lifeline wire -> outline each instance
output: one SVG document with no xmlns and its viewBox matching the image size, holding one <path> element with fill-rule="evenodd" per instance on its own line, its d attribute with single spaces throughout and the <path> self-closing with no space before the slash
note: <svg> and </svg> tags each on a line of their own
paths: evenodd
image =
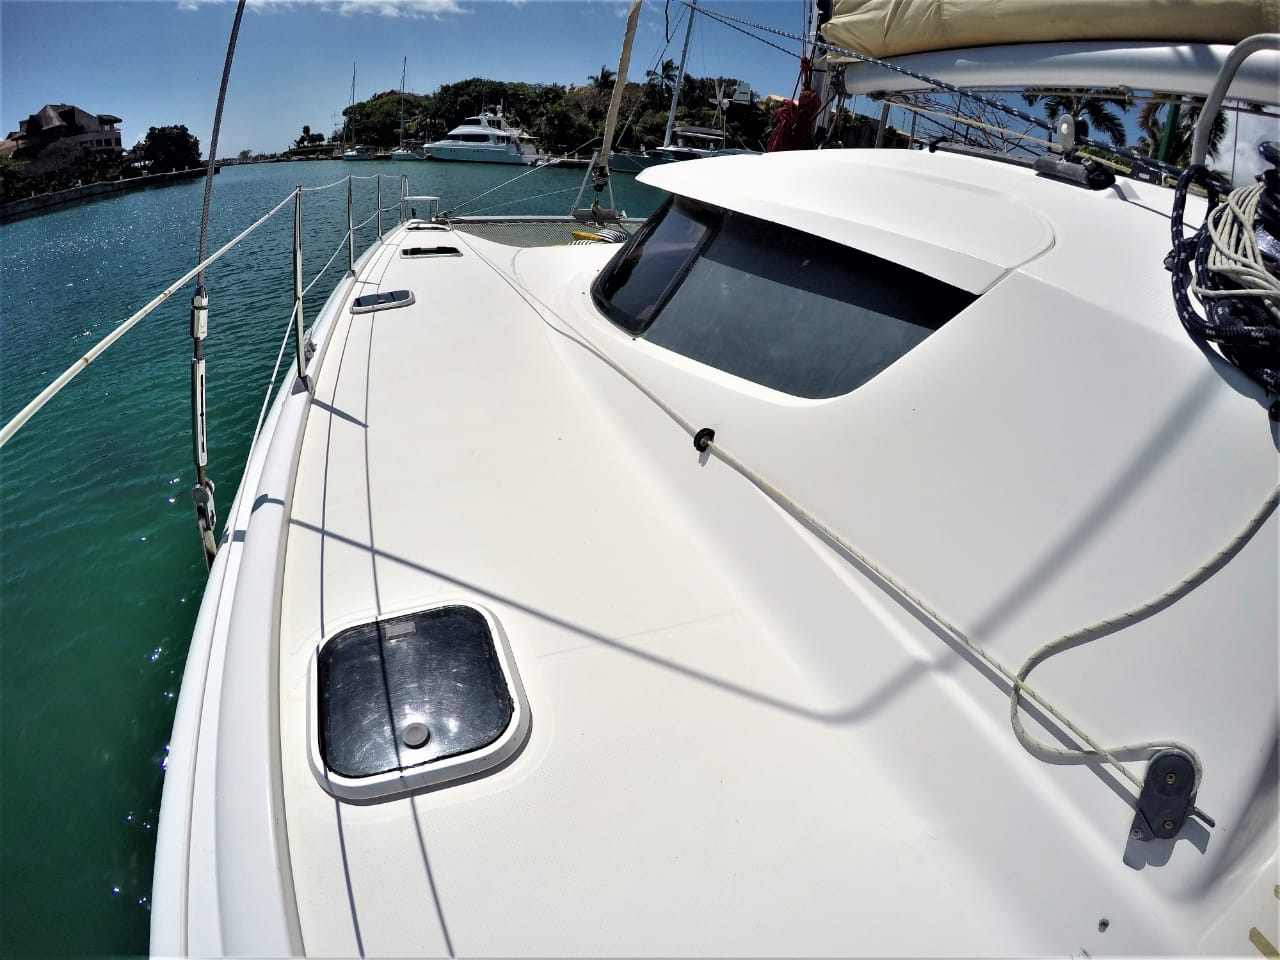
<svg viewBox="0 0 1280 960">
<path fill-rule="evenodd" d="M 1280 501 L 1280 486 L 1275 487 L 1243 528 L 1217 553 L 1151 601 L 1058 637 L 1036 649 L 1015 674 L 886 569 L 880 566 L 715 440 L 713 432 L 694 425 L 590 341 L 575 326 L 541 300 L 519 287 L 462 235 L 461 240 L 540 314 L 549 327 L 582 347 L 629 382 L 694 439 L 699 450 L 711 454 L 747 480 L 784 511 L 883 588 L 891 597 L 914 611 L 1004 679 L 1010 686 L 1011 725 L 1018 742 L 1036 758 L 1108 763 L 1140 791 L 1143 783 L 1116 755 L 1138 751 L 1150 754 L 1172 747 L 1186 752 L 1195 766 L 1197 789 L 1202 775 L 1202 765 L 1194 749 L 1174 741 L 1153 741 L 1108 748 L 1100 745 L 1065 715 L 1061 709 L 1026 683 L 1027 675 L 1044 660 L 1071 647 L 1079 646 L 1137 622 L 1165 608 L 1201 584 L 1233 557 L 1265 522 Z M 1034 703 L 1088 749 L 1061 750 L 1047 746 L 1027 733 L 1020 722 L 1019 711 L 1023 698 Z M 1191 813 L 1212 827 L 1216 822 L 1196 806 Z M 547 322 L 548 315 L 559 323 Z"/>
<path fill-rule="evenodd" d="M 72 379 L 126 333 L 195 277 L 295 199 L 296 190 L 290 192 L 283 200 L 256 221 L 167 287 L 163 291 L 124 321 L 70 366 L 34 398 L 0 430 L 0 448 L 15 435 L 22 426 Z"/>
</svg>

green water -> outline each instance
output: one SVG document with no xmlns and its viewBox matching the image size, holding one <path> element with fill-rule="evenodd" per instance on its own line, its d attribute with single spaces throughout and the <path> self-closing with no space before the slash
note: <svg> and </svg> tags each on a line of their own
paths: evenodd
<svg viewBox="0 0 1280 960">
<path fill-rule="evenodd" d="M 205 576 L 188 495 L 193 481 L 189 424 L 188 290 L 175 296 L 78 377 L 0 453 L 0 954 L 127 954 L 147 951 L 154 835 L 172 715 Z M 202 184 L 192 183 L 117 197 L 0 227 L 0 422 L 8 419 L 56 374 L 193 264 Z M 211 269 L 208 377 L 210 462 L 222 510 L 229 508 L 290 305 L 291 218 L 286 210 Z M 466 164 L 332 161 L 226 168 L 216 179 L 210 246 L 225 242 L 296 186 L 326 183 L 350 174 L 408 173 L 411 193 L 440 194 L 447 208 L 519 173 L 519 168 Z M 470 213 L 516 198 L 567 191 L 487 211 L 491 213 L 566 213 L 583 171 L 543 169 L 463 210 Z M 304 196 L 306 279 L 322 267 L 345 231 L 345 189 Z M 628 177 L 615 177 L 616 202 L 631 215 L 648 215 L 661 196 Z M 342 256 L 306 301 L 313 318 L 340 274 Z M 374 209 L 374 182 L 356 183 L 357 222 Z M 372 225 L 360 233 L 357 254 L 377 236 Z"/>
</svg>

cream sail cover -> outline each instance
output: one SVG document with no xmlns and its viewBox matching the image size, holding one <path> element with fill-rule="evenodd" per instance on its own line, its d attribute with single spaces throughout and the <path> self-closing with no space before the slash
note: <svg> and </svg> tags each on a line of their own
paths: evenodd
<svg viewBox="0 0 1280 960">
<path fill-rule="evenodd" d="M 822 27 L 823 36 L 830 42 L 879 58 L 948 49 L 1005 45 L 1018 43 L 1117 40 L 1190 42 L 1231 44 L 1255 33 L 1280 31 L 1280 0 L 1018 0 L 835 0 L 832 19 Z"/>
</svg>

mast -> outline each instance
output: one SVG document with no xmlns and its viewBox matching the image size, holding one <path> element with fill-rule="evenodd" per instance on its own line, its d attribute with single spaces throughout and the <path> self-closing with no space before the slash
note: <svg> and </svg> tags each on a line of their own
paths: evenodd
<svg viewBox="0 0 1280 960">
<path fill-rule="evenodd" d="M 683 79 L 693 26 L 696 13 L 696 0 L 691 0 L 688 14 L 689 18 L 686 29 L 678 72 L 673 91 L 667 124 L 665 129 L 663 147 L 670 147 L 679 94 Z"/>
<path fill-rule="evenodd" d="M 403 151 L 404 141 L 404 131 L 403 120 L 404 104 L 405 78 L 407 67 L 407 55 L 402 62 L 402 79 L 400 91 L 399 118 L 399 131 L 400 137 L 399 148 Z"/>
<path fill-rule="evenodd" d="M 624 39 L 606 120 L 601 153 L 601 161 L 607 176 L 608 160 L 616 127 L 618 114 L 626 84 L 633 42 L 641 6 L 641 0 L 632 0 L 628 15 Z"/>
<path fill-rule="evenodd" d="M 572 208 L 573 215 L 586 214 L 597 222 L 604 222 L 605 217 L 617 220 L 617 214 L 613 207 L 614 202 L 608 162 L 616 129 L 618 115 L 626 85 L 633 43 L 643 0 L 631 0 L 617 72 L 606 118 L 601 148 L 594 153 Z M 610 207 L 607 211 L 601 211 L 597 198 L 588 211 L 580 210 L 579 204 L 589 182 L 598 195 L 608 187 Z"/>
<path fill-rule="evenodd" d="M 350 146 L 354 149 L 355 143 L 355 118 L 354 109 L 355 97 L 356 75 L 356 65 L 357 61 L 353 60 L 353 72 L 351 86 L 350 115 L 348 121 L 348 125 L 351 132 L 351 142 Z"/>
</svg>

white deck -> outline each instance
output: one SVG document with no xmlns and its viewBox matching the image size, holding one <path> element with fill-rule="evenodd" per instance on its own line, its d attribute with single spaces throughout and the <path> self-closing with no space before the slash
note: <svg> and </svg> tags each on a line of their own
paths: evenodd
<svg viewBox="0 0 1280 960">
<path fill-rule="evenodd" d="M 1213 580 L 1151 620 L 1050 661 L 1036 677 L 1082 726 L 1107 743 L 1172 736 L 1195 745 L 1206 767 L 1198 804 L 1219 819 L 1213 832 L 1191 821 L 1176 842 L 1129 842 L 1131 810 L 1110 773 L 1038 762 L 1012 739 L 1006 692 L 714 459 L 703 464 L 684 433 L 623 378 L 559 331 L 570 324 L 692 420 L 715 427 L 718 437 L 1014 666 L 1043 640 L 1154 596 L 1229 540 L 1277 481 L 1276 439 L 1256 390 L 1192 346 L 1175 318 L 1163 268 L 1169 193 L 1135 185 L 1093 194 L 980 160 L 899 152 L 844 151 L 725 159 L 656 167 L 645 178 L 729 206 L 767 182 L 846 184 L 832 211 L 868 236 L 890 229 L 894 189 L 909 210 L 950 209 L 987 190 L 1003 224 L 949 219 L 934 232 L 881 237 L 913 265 L 949 270 L 987 293 L 913 352 L 851 395 L 821 402 L 787 398 L 626 337 L 596 312 L 586 289 L 614 246 L 517 250 L 454 233 L 462 258 L 401 260 L 397 251 L 426 237 L 397 231 L 364 264 L 354 292 L 412 288 L 415 306 L 371 314 L 335 313 L 316 372 L 292 486 L 273 503 L 288 528 L 257 569 L 278 571 L 278 701 L 259 742 L 216 743 L 219 764 L 195 780 L 220 798 L 216 815 L 196 787 L 182 951 L 306 952 L 311 955 L 1249 953 L 1252 926 L 1276 943 L 1277 517 Z M 406 798 L 362 805 L 335 801 L 307 764 L 308 660 L 323 637 L 375 618 L 458 599 L 488 608 L 503 625 L 528 697 L 533 729 L 521 754 L 493 774 Z M 242 675 L 213 668 L 202 745 L 253 692 Z M 266 759 L 246 798 L 223 802 L 256 754 Z M 253 892 L 275 862 L 281 919 Z M 241 643 L 273 651 L 269 615 Z M 256 823 L 274 822 L 274 848 Z"/>
</svg>

